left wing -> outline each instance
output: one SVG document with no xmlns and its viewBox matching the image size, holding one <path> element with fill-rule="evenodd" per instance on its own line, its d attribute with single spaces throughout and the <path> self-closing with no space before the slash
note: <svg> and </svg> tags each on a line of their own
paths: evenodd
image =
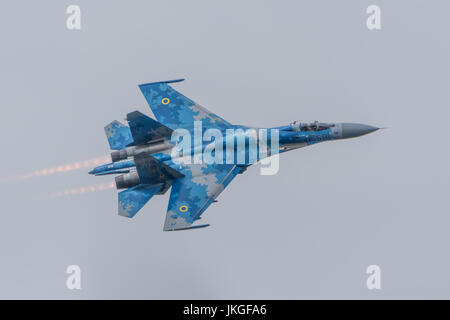
<svg viewBox="0 0 450 320">
<path fill-rule="evenodd" d="M 192 128 L 195 120 L 201 120 L 204 127 L 211 125 L 220 129 L 229 128 L 231 124 L 215 114 L 204 108 L 180 93 L 167 84 L 171 83 L 183 81 L 183 79 L 169 81 L 157 82 L 139 85 L 139 87 L 158 121 L 164 125 L 172 129 L 183 128 Z"/>
<path fill-rule="evenodd" d="M 243 171 L 243 168 L 235 165 L 222 164 L 208 165 L 193 164 L 185 167 L 182 173 L 186 176 L 178 179 L 173 183 L 164 227 L 164 231 L 168 231 L 179 230 L 202 227 L 208 225 L 196 226 L 191 226 L 227 186 L 235 176 Z"/>
</svg>

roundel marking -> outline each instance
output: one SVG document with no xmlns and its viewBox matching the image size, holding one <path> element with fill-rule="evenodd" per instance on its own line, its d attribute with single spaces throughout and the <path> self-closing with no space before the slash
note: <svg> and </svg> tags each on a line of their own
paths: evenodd
<svg viewBox="0 0 450 320">
<path fill-rule="evenodd" d="M 168 98 L 163 98 L 161 101 L 162 104 L 166 105 L 170 103 L 170 99 Z"/>
<path fill-rule="evenodd" d="M 184 213 L 185 212 L 188 210 L 188 206 L 184 205 L 183 205 L 179 207 L 179 211 Z"/>
</svg>

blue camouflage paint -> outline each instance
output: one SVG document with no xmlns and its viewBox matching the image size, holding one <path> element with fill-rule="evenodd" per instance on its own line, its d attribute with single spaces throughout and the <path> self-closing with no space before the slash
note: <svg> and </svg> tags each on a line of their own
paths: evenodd
<svg viewBox="0 0 450 320">
<path fill-rule="evenodd" d="M 222 165 L 191 164 L 187 165 L 178 166 L 178 170 L 186 176 L 173 182 L 164 229 L 167 231 L 181 228 L 185 228 L 197 220 L 200 216 L 241 170 L 237 165 Z M 186 205 L 188 208 L 184 213 L 180 208 Z"/>
<path fill-rule="evenodd" d="M 121 169 L 130 168 L 135 166 L 135 165 L 134 161 L 130 160 L 125 160 L 127 161 L 123 161 L 111 163 L 99 166 L 90 171 L 89 174 L 108 174 L 108 172 L 114 172 Z"/>
<path fill-rule="evenodd" d="M 99 176 L 113 174 L 118 174 L 129 173 L 130 171 L 131 170 L 126 170 L 123 169 L 119 170 L 112 170 L 108 171 L 100 172 L 94 175 Z"/>
<path fill-rule="evenodd" d="M 193 101 L 183 95 L 168 85 L 169 82 L 157 82 L 155 83 L 151 83 L 139 85 L 139 87 L 158 121 L 164 125 L 172 129 L 181 128 L 192 128 L 194 120 L 201 120 L 204 127 L 214 126 L 220 128 L 225 128 L 231 126 L 231 124 L 209 111 L 198 105 Z"/>
<path fill-rule="evenodd" d="M 279 136 L 279 143 L 281 146 L 286 144 L 299 143 L 306 143 L 309 145 L 333 139 L 331 133 L 331 129 L 327 129 L 319 132 L 300 132 L 284 131 L 280 131 Z"/>
<path fill-rule="evenodd" d="M 108 125 L 104 128 L 111 150 L 119 150 L 124 148 L 133 142 L 132 136 L 129 127 L 124 125 L 118 121 L 113 121 Z"/>
<path fill-rule="evenodd" d="M 129 189 L 119 192 L 118 197 L 118 209 L 119 215 L 131 218 L 149 201 L 152 196 L 158 192 L 162 185 L 148 187 L 144 185 L 139 185 Z"/>
<path fill-rule="evenodd" d="M 131 182 L 125 186 L 134 186 L 119 193 L 119 215 L 133 217 L 153 195 L 165 193 L 172 186 L 164 227 L 164 231 L 181 230 L 204 227 L 209 225 L 192 225 L 213 202 L 237 175 L 243 173 L 249 165 L 261 160 L 259 149 L 254 160 L 249 152 L 250 138 L 246 136 L 244 142 L 245 146 L 242 163 L 238 162 L 237 137 L 233 131 L 233 137 L 226 137 L 227 129 L 241 129 L 245 131 L 249 129 L 260 129 L 237 125 L 233 125 L 189 99 L 171 87 L 168 83 L 179 82 L 184 79 L 144 84 L 139 86 L 158 122 L 136 111 L 127 114 L 128 127 L 117 121 L 110 123 L 105 130 L 111 150 L 121 150 L 128 146 L 143 146 L 151 141 L 165 139 L 169 140 L 172 130 L 183 128 L 194 134 L 194 121 L 202 121 L 202 136 L 208 128 L 219 129 L 224 139 L 218 143 L 223 145 L 230 138 L 234 143 L 232 163 L 226 163 L 226 148 L 223 153 L 223 164 L 195 164 L 180 164 L 172 159 L 170 149 L 149 155 L 145 152 L 135 153 L 133 160 L 122 161 L 100 166 L 89 172 L 97 175 L 126 173 L 121 179 Z M 273 128 L 279 132 L 279 150 L 274 150 L 281 153 L 325 141 L 354 137 L 373 132 L 379 128 L 358 124 L 347 124 L 301 123 L 296 121 L 291 124 L 267 129 L 269 142 Z M 190 154 L 193 155 L 195 150 L 203 151 L 211 141 L 197 141 L 192 137 Z M 270 142 L 266 145 L 270 150 Z"/>
</svg>

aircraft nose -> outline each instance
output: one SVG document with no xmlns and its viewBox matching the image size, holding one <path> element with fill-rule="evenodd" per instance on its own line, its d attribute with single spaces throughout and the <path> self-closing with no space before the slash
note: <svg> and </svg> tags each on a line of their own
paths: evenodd
<svg viewBox="0 0 450 320">
<path fill-rule="evenodd" d="M 342 137 L 343 139 L 347 138 L 351 138 L 361 136 L 375 131 L 379 129 L 379 128 L 373 126 L 357 123 L 342 123 Z"/>
</svg>

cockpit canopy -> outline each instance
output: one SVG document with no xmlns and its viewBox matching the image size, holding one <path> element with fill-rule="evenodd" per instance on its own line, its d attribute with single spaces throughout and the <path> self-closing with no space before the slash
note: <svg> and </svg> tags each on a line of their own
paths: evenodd
<svg viewBox="0 0 450 320">
<path fill-rule="evenodd" d="M 310 131 L 320 131 L 328 129 L 334 126 L 334 124 L 322 123 L 321 123 L 317 121 L 306 123 L 307 122 L 294 121 L 294 122 L 290 124 L 292 131 L 303 131 L 301 132 Z"/>
</svg>

